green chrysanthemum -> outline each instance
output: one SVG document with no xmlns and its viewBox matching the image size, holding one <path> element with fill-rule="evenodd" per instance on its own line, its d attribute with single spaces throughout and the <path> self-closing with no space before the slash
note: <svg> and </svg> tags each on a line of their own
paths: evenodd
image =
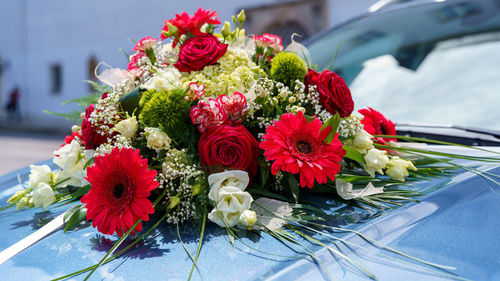
<svg viewBox="0 0 500 281">
<path fill-rule="evenodd" d="M 292 85 L 295 80 L 303 81 L 306 74 L 308 70 L 307 66 L 303 60 L 299 56 L 294 53 L 288 52 L 281 52 L 273 58 L 270 72 L 271 78 L 275 80 L 283 83 L 288 86 Z"/>
<path fill-rule="evenodd" d="M 149 90 L 148 90 L 142 93 L 141 96 L 139 103 L 139 105 L 142 109 L 148 101 L 158 92 L 153 89 Z"/>
<path fill-rule="evenodd" d="M 170 92 L 156 92 L 153 94 L 142 95 L 141 103 L 143 103 L 143 108 L 139 116 L 140 119 L 143 124 L 148 127 L 160 127 L 166 132 L 168 136 L 179 139 L 182 139 L 184 134 L 190 129 L 189 113 L 190 111 L 191 105 L 190 101 L 185 100 L 185 92 L 180 89 L 169 91 Z"/>
</svg>

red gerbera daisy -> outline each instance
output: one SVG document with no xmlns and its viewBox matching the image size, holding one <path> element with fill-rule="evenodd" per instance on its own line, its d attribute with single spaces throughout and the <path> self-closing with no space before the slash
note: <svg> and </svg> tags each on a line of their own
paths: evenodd
<svg viewBox="0 0 500 281">
<path fill-rule="evenodd" d="M 271 172 L 275 175 L 279 170 L 295 174 L 300 173 L 300 186 L 313 188 L 315 178 L 319 184 L 326 183 L 329 178 L 333 181 L 341 168 L 340 162 L 345 154 L 341 143 L 338 139 L 338 134 L 336 134 L 332 142 L 328 144 L 324 141 L 330 132 L 331 126 L 321 130 L 322 124 L 321 120 L 315 119 L 308 123 L 302 112 L 300 110 L 296 115 L 289 113 L 282 115 L 280 120 L 267 128 L 262 142 L 260 144 L 260 148 L 265 150 L 264 155 L 268 161 L 275 160 L 271 167 Z"/>
<path fill-rule="evenodd" d="M 159 183 L 153 179 L 158 173 L 154 170 L 148 170 L 147 160 L 141 157 L 138 149 L 125 148 L 125 149 L 114 148 L 111 153 L 103 156 L 96 156 L 94 165 L 87 169 L 87 179 L 91 186 L 89 192 L 81 198 L 81 203 L 86 203 L 87 213 L 87 220 L 92 220 L 92 225 L 98 229 L 102 233 L 111 235 L 115 232 L 121 237 L 124 232 L 128 231 L 139 218 L 145 222 L 154 211 L 152 203 L 147 198 L 152 190 L 158 187 Z M 142 231 L 142 225 L 140 222 L 133 231 Z"/>
<path fill-rule="evenodd" d="M 370 107 L 358 111 L 365 117 L 360 121 L 364 126 L 364 130 L 368 132 L 369 134 L 374 135 L 396 135 L 395 124 L 391 120 L 387 119 L 384 115 Z M 397 142 L 397 139 L 393 138 L 383 138 L 379 137 L 375 139 L 382 144 L 392 141 Z"/>
</svg>

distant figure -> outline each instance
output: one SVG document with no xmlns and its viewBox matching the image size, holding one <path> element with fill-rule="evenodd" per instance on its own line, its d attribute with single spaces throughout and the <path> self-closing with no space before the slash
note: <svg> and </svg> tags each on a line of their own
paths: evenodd
<svg viewBox="0 0 500 281">
<path fill-rule="evenodd" d="M 8 116 L 8 120 L 13 120 L 17 117 L 19 119 L 20 119 L 19 112 L 19 100 L 20 92 L 18 87 L 16 87 L 10 92 L 9 97 L 9 99 L 6 105 L 6 108 Z"/>
</svg>

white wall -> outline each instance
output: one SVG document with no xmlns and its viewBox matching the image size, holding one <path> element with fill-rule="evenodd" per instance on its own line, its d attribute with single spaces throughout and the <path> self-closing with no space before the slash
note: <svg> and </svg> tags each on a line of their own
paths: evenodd
<svg viewBox="0 0 500 281">
<path fill-rule="evenodd" d="M 61 102 L 88 94 L 88 85 L 81 81 L 88 78 L 88 60 L 92 56 L 113 66 L 124 68 L 127 62 L 125 57 L 117 48 L 122 48 L 130 53 L 134 44 L 128 38 L 138 40 L 145 36 L 159 37 L 164 20 L 175 17 L 175 13 L 183 11 L 193 14 L 199 6 L 218 11 L 221 21 L 228 20 L 236 11 L 237 7 L 274 3 L 274 0 L 255 0 L 251 2 L 243 0 L 225 0 L 211 1 L 191 0 L 185 1 L 139 0 L 85 0 L 2 0 L 2 7 L 0 11 L 0 55 L 7 64 L 0 83 L 0 100 L 2 112 L 9 92 L 16 84 L 21 88 L 20 108 L 26 121 L 43 126 L 65 125 L 61 118 L 48 115 L 42 112 L 44 109 L 59 112 L 72 110 L 70 106 L 60 107 Z M 353 15 L 364 12 L 375 0 L 330 0 L 329 6 L 331 25 L 345 20 Z M 55 63 L 61 64 L 63 73 L 62 93 L 58 95 L 50 94 L 50 65 Z"/>
</svg>

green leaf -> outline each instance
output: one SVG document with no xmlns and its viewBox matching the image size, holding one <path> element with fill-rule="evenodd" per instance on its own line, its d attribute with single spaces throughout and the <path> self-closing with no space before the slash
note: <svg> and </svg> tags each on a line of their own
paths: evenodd
<svg viewBox="0 0 500 281">
<path fill-rule="evenodd" d="M 64 232 L 66 232 L 73 229 L 86 219 L 87 209 L 83 206 L 85 205 L 81 204 L 75 206 L 67 212 L 65 216 L 64 217 L 64 221 L 66 221 L 66 224 Z M 69 217 L 69 220 L 66 219 Z"/>
<path fill-rule="evenodd" d="M 341 120 L 339 115 L 337 112 L 333 117 L 329 118 L 323 125 L 321 129 L 322 130 L 328 127 L 329 126 L 331 127 L 331 131 L 330 132 L 324 141 L 328 143 L 329 145 L 333 140 L 334 138 Z"/>
<path fill-rule="evenodd" d="M 362 164 L 366 164 L 366 162 L 362 154 L 353 148 L 349 146 L 343 145 L 343 149 L 347 152 L 346 153 L 344 157 L 358 162 Z"/>
<path fill-rule="evenodd" d="M 76 191 L 71 194 L 71 197 L 76 199 L 88 193 L 90 189 L 90 185 L 86 185 L 86 186 L 81 187 L 76 190 Z"/>
<path fill-rule="evenodd" d="M 267 166 L 259 165 L 260 169 L 261 179 L 261 185 L 263 188 L 266 184 L 269 178 L 269 176 L 270 168 L 266 165 Z"/>
<path fill-rule="evenodd" d="M 293 196 L 296 203 L 298 203 L 299 199 L 299 186 L 296 179 L 294 175 L 290 173 L 285 173 L 287 178 L 287 181 Z"/>
<path fill-rule="evenodd" d="M 135 89 L 120 98 L 120 102 L 123 109 L 131 115 L 133 114 L 135 110 L 139 108 L 139 102 L 141 97 L 141 93 L 139 88 L 135 88 Z"/>
<path fill-rule="evenodd" d="M 68 120 L 76 123 L 81 121 L 81 116 L 80 118 L 81 111 L 79 110 L 74 110 L 69 113 L 59 113 L 46 110 L 43 110 L 44 113 L 53 115 L 63 117 Z"/>
<path fill-rule="evenodd" d="M 333 65 L 337 57 L 338 52 L 341 46 L 343 41 L 339 41 L 341 42 L 339 43 L 336 49 L 333 57 L 332 60 L 327 68 L 327 70 L 331 70 L 333 69 Z"/>
</svg>

